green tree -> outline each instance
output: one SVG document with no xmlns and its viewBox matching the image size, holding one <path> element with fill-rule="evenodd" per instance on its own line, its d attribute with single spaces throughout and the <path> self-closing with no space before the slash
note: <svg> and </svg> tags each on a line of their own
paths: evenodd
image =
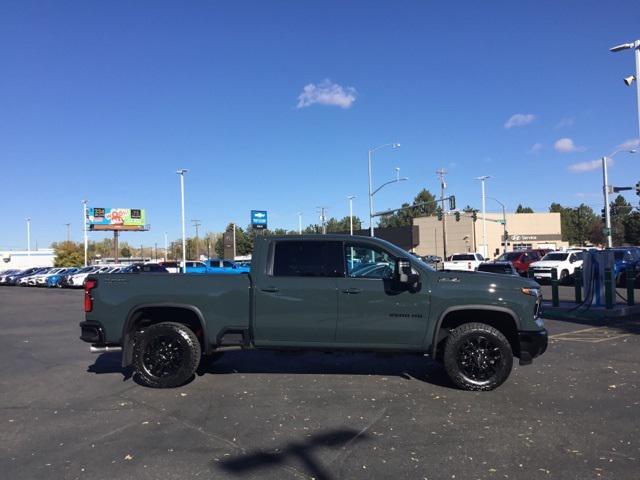
<svg viewBox="0 0 640 480">
<path fill-rule="evenodd" d="M 527 213 L 534 213 L 533 209 L 532 209 L 529 207 L 524 207 L 520 204 L 519 204 L 515 212 L 516 214 Z"/>
<path fill-rule="evenodd" d="M 124 244 L 120 250 L 120 256 L 123 257 L 127 258 L 132 256 L 132 254 L 131 250 L 127 244 Z"/>
<path fill-rule="evenodd" d="M 636 210 L 632 210 L 629 214 L 624 221 L 625 237 L 625 242 L 632 245 L 636 245 L 640 244 L 640 211 Z"/>
<path fill-rule="evenodd" d="M 400 206 L 403 208 L 413 205 L 421 205 L 414 208 L 408 208 L 380 218 L 379 226 L 382 228 L 389 227 L 396 227 L 412 225 L 412 219 L 416 217 L 425 216 L 432 216 L 436 213 L 437 204 L 435 196 L 426 189 L 422 189 L 416 196 L 411 204 L 404 203 Z"/>
<path fill-rule="evenodd" d="M 617 245 L 622 245 L 625 241 L 625 224 L 628 216 L 629 216 L 633 209 L 632 205 L 626 201 L 622 195 L 618 195 L 610 205 L 611 222 L 612 232 L 612 238 L 614 246 Z"/>
<path fill-rule="evenodd" d="M 83 244 L 69 241 L 57 243 L 52 244 L 55 253 L 54 266 L 57 267 L 66 267 L 79 266 L 84 263 L 84 248 Z"/>
</svg>

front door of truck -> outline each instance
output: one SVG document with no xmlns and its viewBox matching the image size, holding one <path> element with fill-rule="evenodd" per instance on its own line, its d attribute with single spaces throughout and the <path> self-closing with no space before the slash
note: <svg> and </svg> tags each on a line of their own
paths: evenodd
<svg viewBox="0 0 640 480">
<path fill-rule="evenodd" d="M 396 257 L 376 245 L 355 242 L 345 244 L 346 276 L 338 280 L 338 320 L 336 340 L 337 344 L 351 344 L 376 346 L 418 346 L 422 344 L 428 318 L 428 306 L 429 299 L 424 284 L 417 292 L 399 288 L 393 280 Z"/>
<path fill-rule="evenodd" d="M 256 277 L 255 298 L 254 337 L 256 345 L 298 345 L 307 344 L 320 346 L 332 344 L 335 340 L 337 317 L 337 279 L 344 276 L 344 267 L 342 243 L 337 241 L 279 240 L 271 248 L 266 275 Z"/>
</svg>

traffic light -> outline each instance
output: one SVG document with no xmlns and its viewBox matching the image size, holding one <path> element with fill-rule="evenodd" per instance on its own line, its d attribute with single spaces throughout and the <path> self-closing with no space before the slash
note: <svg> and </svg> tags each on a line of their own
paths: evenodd
<svg viewBox="0 0 640 480">
<path fill-rule="evenodd" d="M 606 215 L 604 207 L 602 210 L 601 208 L 601 217 L 603 222 L 606 223 Z"/>
<path fill-rule="evenodd" d="M 442 209 L 438 208 L 437 211 L 437 217 L 438 221 L 441 221 L 443 218 L 443 214 Z"/>
<path fill-rule="evenodd" d="M 454 195 L 451 195 L 449 198 L 449 209 L 451 210 L 455 210 L 456 208 L 456 200 Z"/>
<path fill-rule="evenodd" d="M 456 222 L 459 222 L 460 220 L 460 212 L 456 211 L 455 214 L 455 218 Z"/>
<path fill-rule="evenodd" d="M 640 196 L 640 181 L 636 183 L 635 187 L 636 191 L 636 195 Z"/>
<path fill-rule="evenodd" d="M 474 211 L 472 213 L 472 218 L 473 222 L 476 222 L 477 220 L 477 213 L 478 212 Z"/>
</svg>

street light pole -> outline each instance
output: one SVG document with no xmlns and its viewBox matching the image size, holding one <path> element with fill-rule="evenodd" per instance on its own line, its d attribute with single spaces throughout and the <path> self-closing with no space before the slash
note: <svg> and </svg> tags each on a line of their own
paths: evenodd
<svg viewBox="0 0 640 480">
<path fill-rule="evenodd" d="M 350 228 L 350 235 L 353 235 L 353 199 L 357 197 L 352 195 L 347 197 L 349 201 L 349 208 Z"/>
<path fill-rule="evenodd" d="M 302 233 L 302 218 L 303 212 L 298 212 L 298 229 L 300 236 Z"/>
<path fill-rule="evenodd" d="M 368 164 L 369 196 L 369 217 L 370 236 L 374 238 L 373 213 L 373 195 L 376 193 L 373 191 L 372 178 L 372 157 L 374 152 L 382 148 L 389 146 L 395 149 L 400 147 L 400 143 L 388 143 L 368 150 Z"/>
<path fill-rule="evenodd" d="M 489 199 L 493 200 L 501 205 L 503 214 L 503 245 L 504 253 L 508 252 L 507 251 L 507 238 L 506 234 L 507 230 L 506 221 L 506 209 L 504 204 L 495 198 L 491 197 L 486 197 Z"/>
<path fill-rule="evenodd" d="M 168 259 L 168 237 L 167 232 L 164 232 L 164 261 L 166 262 Z"/>
<path fill-rule="evenodd" d="M 481 181 L 482 199 L 482 209 L 483 217 L 482 221 L 483 233 L 483 250 L 482 254 L 486 259 L 488 251 L 486 229 L 486 206 L 485 185 L 485 181 L 491 177 L 486 175 L 475 178 Z"/>
<path fill-rule="evenodd" d="M 634 49 L 635 59 L 635 65 L 636 69 L 635 76 L 628 77 L 624 79 L 625 84 L 630 87 L 634 80 L 636 84 L 637 117 L 639 133 L 639 139 L 640 137 L 640 40 L 637 40 L 631 43 L 623 44 L 612 47 L 609 51 L 616 52 L 628 49 Z"/>
<path fill-rule="evenodd" d="M 181 199 L 181 216 L 182 238 L 182 255 L 183 269 L 183 273 L 186 273 L 186 236 L 185 217 L 184 182 L 184 174 L 189 170 L 185 169 L 180 169 L 176 172 L 180 177 Z"/>
<path fill-rule="evenodd" d="M 30 218 L 26 218 L 27 226 L 27 253 L 29 257 L 31 252 L 30 241 L 30 224 L 31 220 Z"/>
<path fill-rule="evenodd" d="M 611 188 L 608 181 L 608 161 L 613 159 L 615 155 L 623 151 L 627 153 L 636 153 L 635 148 L 630 150 L 617 150 L 608 156 L 603 156 L 602 159 L 603 183 L 604 208 L 605 214 L 605 228 L 607 239 L 607 247 L 612 248 L 613 244 L 612 240 L 611 221 L 610 211 L 609 194 Z"/>
<path fill-rule="evenodd" d="M 83 229 L 84 251 L 84 267 L 88 266 L 88 243 L 87 222 L 87 207 L 88 201 L 83 199 Z"/>
</svg>

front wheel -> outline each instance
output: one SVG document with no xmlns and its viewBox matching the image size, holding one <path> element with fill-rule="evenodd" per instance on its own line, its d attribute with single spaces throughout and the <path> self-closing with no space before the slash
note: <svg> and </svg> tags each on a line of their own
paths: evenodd
<svg viewBox="0 0 640 480">
<path fill-rule="evenodd" d="M 197 369 L 201 358 L 201 347 L 198 339 L 191 329 L 181 324 L 169 322 L 163 322 L 146 328 L 136 336 L 133 363 L 139 380 L 146 386 L 157 388 L 170 388 L 182 385 L 192 377 Z"/>
<path fill-rule="evenodd" d="M 456 386 L 464 390 L 481 391 L 493 390 L 504 382 L 508 377 L 512 369 L 513 361 L 513 353 L 509 342 L 501 332 L 487 324 L 479 323 L 466 323 L 452 330 L 447 338 L 444 353 L 444 364 L 446 372 Z"/>
</svg>

